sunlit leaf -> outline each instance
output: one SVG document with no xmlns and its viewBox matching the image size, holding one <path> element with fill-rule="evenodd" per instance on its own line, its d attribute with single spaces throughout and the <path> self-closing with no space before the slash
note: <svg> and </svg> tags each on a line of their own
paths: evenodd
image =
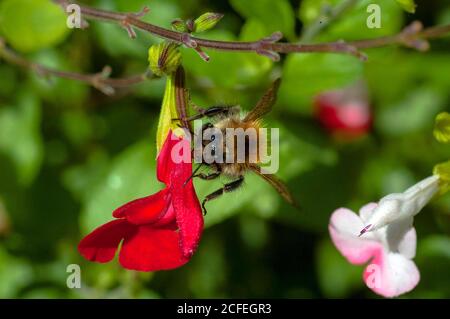
<svg viewBox="0 0 450 319">
<path fill-rule="evenodd" d="M 267 36 L 276 31 L 281 31 L 287 37 L 292 39 L 294 35 L 294 28 L 295 18 L 294 13 L 289 1 L 285 0 L 231 0 L 230 3 L 240 14 L 246 18 L 255 18 L 264 24 L 266 28 Z"/>
<path fill-rule="evenodd" d="M 109 220 L 112 219 L 112 213 L 114 209 L 134 199 L 152 194 L 161 189 L 163 185 L 156 180 L 155 171 L 156 155 L 153 143 L 141 142 L 131 146 L 115 158 L 111 164 L 106 175 L 93 186 L 89 198 L 84 202 L 81 220 L 84 231 L 90 231 Z"/>
<path fill-rule="evenodd" d="M 326 53 L 328 54 L 301 54 L 288 56 L 283 68 L 283 79 L 280 90 L 279 99 L 279 103 L 293 111 L 301 113 L 310 113 L 313 98 L 319 93 L 323 91 L 342 88 L 353 83 L 361 77 L 363 73 L 363 62 L 352 56 Z"/>
<path fill-rule="evenodd" d="M 70 30 L 66 24 L 66 15 L 58 5 L 46 0 L 4 0 L 0 7 L 0 23 L 3 33 L 10 44 L 18 50 L 26 52 L 33 51 L 55 45 L 61 42 L 66 37 Z"/>
<path fill-rule="evenodd" d="M 347 297 L 354 291 L 363 286 L 362 273 L 362 267 L 350 264 L 337 250 L 329 240 L 327 240 L 322 242 L 318 245 L 316 255 L 318 280 L 322 290 L 326 297 L 331 298 L 342 298 Z"/>
</svg>

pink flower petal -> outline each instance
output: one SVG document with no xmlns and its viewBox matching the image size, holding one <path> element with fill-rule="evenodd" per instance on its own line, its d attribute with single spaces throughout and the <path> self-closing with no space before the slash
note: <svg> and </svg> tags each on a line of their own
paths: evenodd
<svg viewBox="0 0 450 319">
<path fill-rule="evenodd" d="M 368 265 L 365 270 L 363 276 L 367 286 L 379 295 L 386 297 L 395 297 L 410 291 L 416 286 L 420 279 L 420 274 L 414 262 L 411 260 L 398 253 L 387 253 L 381 249 L 376 255 L 371 264 Z"/>
<path fill-rule="evenodd" d="M 335 246 L 348 261 L 353 264 L 363 264 L 369 260 L 381 250 L 383 249 L 382 244 L 372 239 L 372 234 L 367 234 L 362 237 L 358 237 L 359 232 L 363 227 L 363 223 L 359 216 L 347 209 L 342 208 L 335 211 L 330 219 L 329 232 Z"/>
</svg>

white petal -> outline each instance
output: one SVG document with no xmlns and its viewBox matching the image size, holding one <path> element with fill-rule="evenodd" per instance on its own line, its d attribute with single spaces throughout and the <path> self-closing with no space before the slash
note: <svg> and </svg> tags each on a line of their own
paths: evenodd
<svg viewBox="0 0 450 319">
<path fill-rule="evenodd" d="M 425 179 L 413 186 L 403 193 L 398 193 L 387 195 L 381 199 L 370 218 L 366 221 L 366 225 L 372 225 L 367 231 L 372 231 L 378 229 L 396 221 L 409 218 L 415 216 L 429 201 L 437 192 L 439 188 L 439 178 L 434 175 Z"/>
<path fill-rule="evenodd" d="M 409 209 L 415 211 L 414 215 L 418 213 L 431 199 L 439 190 L 439 176 L 433 175 L 416 184 L 408 189 L 404 192 L 405 196 L 408 200 L 407 201 L 410 206 Z"/>
<path fill-rule="evenodd" d="M 412 228 L 413 221 L 412 217 L 408 218 L 393 222 L 388 225 L 381 228 L 375 231 L 374 233 L 377 234 L 389 252 L 401 253 L 400 245 L 402 244 L 402 249 L 406 249 L 408 253 L 413 249 L 415 252 L 415 248 L 416 242 L 409 243 L 414 245 L 413 248 L 403 242 L 406 240 L 412 239 L 410 238 L 405 238 Z M 404 247 L 406 245 L 409 247 Z M 407 253 L 408 256 L 410 255 Z"/>
<path fill-rule="evenodd" d="M 407 232 L 403 238 L 402 238 L 398 244 L 398 251 L 407 258 L 412 259 L 414 258 L 416 253 L 416 249 L 417 237 L 415 228 L 411 227 Z"/>
<path fill-rule="evenodd" d="M 377 203 L 371 202 L 362 207 L 359 212 L 359 215 L 364 223 L 366 223 L 372 215 L 372 214 L 374 210 L 378 205 Z"/>
</svg>

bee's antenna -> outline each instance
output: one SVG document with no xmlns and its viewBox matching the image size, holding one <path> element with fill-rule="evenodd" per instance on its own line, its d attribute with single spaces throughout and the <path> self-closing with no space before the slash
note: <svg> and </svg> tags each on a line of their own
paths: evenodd
<svg viewBox="0 0 450 319">
<path fill-rule="evenodd" d="M 201 163 L 192 173 L 192 175 L 184 182 L 183 187 L 185 187 L 188 182 L 192 179 L 201 167 L 202 167 L 203 163 Z"/>
</svg>

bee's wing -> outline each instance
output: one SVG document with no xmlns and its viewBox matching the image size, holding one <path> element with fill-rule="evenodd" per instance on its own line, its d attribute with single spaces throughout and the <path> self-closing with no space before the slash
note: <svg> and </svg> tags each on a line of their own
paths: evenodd
<svg viewBox="0 0 450 319">
<path fill-rule="evenodd" d="M 278 193 L 290 204 L 296 207 L 298 207 L 298 205 L 285 184 L 275 175 L 271 174 L 263 174 L 261 173 L 261 169 L 259 166 L 255 165 L 250 165 L 250 170 L 251 170 L 255 173 L 261 177 L 277 190 Z"/>
<path fill-rule="evenodd" d="M 244 121 L 251 121 L 256 120 L 262 117 L 266 114 L 270 112 L 272 108 L 276 101 L 278 91 L 281 81 L 280 77 L 274 81 L 269 89 L 265 93 L 258 102 L 254 109 L 248 113 L 244 119 Z"/>
</svg>

